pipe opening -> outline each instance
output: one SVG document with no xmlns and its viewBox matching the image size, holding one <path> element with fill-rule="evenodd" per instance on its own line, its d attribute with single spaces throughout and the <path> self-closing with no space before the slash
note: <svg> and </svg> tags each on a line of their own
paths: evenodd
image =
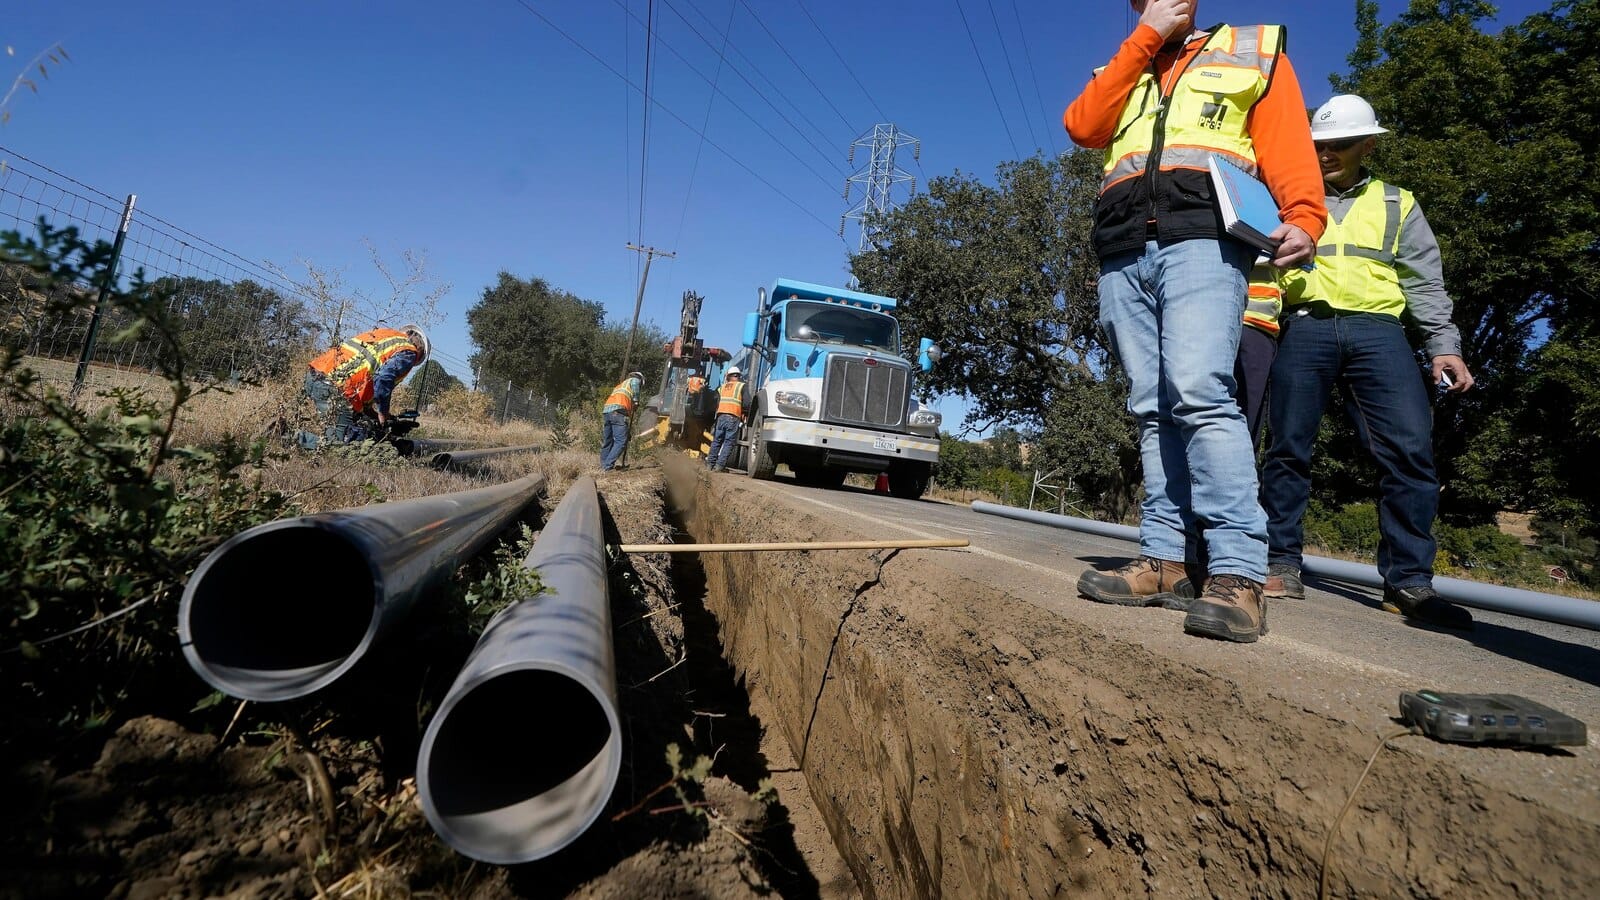
<svg viewBox="0 0 1600 900">
<path fill-rule="evenodd" d="M 475 686 L 447 710 L 432 743 L 428 761 L 429 793 L 438 814 L 445 819 L 491 817 L 549 794 L 560 794 L 550 801 L 576 812 L 597 811 L 609 797 L 612 780 L 603 776 L 613 755 L 620 761 L 620 745 L 606 710 L 590 690 L 565 674 L 544 670 L 523 669 L 500 674 Z"/>
<path fill-rule="evenodd" d="M 376 611 L 377 586 L 369 564 L 355 546 L 332 532 L 312 527 L 289 527 L 262 531 L 210 560 L 189 584 L 188 621 L 191 651 L 215 679 L 254 694 L 302 685 L 335 670 L 359 648 L 369 630 Z"/>
</svg>

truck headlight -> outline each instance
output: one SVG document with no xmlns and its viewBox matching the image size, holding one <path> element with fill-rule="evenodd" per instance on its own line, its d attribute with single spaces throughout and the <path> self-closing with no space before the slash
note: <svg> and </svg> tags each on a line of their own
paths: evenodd
<svg viewBox="0 0 1600 900">
<path fill-rule="evenodd" d="M 780 409 L 786 412 L 801 414 L 808 414 L 813 410 L 812 400 L 807 394 L 797 391 L 777 391 L 774 395 L 774 399 Z"/>
<path fill-rule="evenodd" d="M 910 424 L 915 427 L 938 428 L 942 422 L 942 414 L 929 410 L 917 410 L 910 415 Z"/>
</svg>

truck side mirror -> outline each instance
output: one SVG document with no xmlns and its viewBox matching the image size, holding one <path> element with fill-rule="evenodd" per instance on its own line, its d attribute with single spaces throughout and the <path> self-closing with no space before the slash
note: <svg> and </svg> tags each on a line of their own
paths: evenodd
<svg viewBox="0 0 1600 900">
<path fill-rule="evenodd" d="M 930 338 L 921 338 L 919 345 L 918 361 L 922 372 L 930 371 L 935 363 L 942 357 L 942 350 Z"/>
<path fill-rule="evenodd" d="M 760 313 L 751 313 L 747 314 L 744 325 L 742 342 L 744 347 L 753 348 L 757 347 L 760 323 Z"/>
</svg>

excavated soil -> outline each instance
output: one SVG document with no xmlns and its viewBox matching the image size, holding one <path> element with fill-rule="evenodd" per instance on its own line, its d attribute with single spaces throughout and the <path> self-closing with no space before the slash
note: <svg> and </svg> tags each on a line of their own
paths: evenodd
<svg viewBox="0 0 1600 900">
<path fill-rule="evenodd" d="M 806 813 L 804 785 L 780 787 L 773 803 L 752 796 L 775 774 L 762 749 L 764 729 L 719 656 L 714 625 L 692 595 L 679 595 L 675 580 L 696 586 L 696 570 L 675 571 L 668 555 L 617 556 L 610 571 L 620 710 L 626 730 L 622 779 L 604 816 L 582 839 L 550 859 L 509 869 L 476 864 L 452 852 L 430 832 L 417 803 L 414 778 L 417 740 L 473 642 L 458 626 L 425 617 L 379 661 L 325 698 L 269 706 L 226 703 L 174 719 L 145 716 L 125 721 L 97 748 L 74 747 L 5 771 L 6 802 L 0 809 L 0 897 L 247 898 L 370 896 L 652 898 L 818 897 L 819 883 L 809 866 L 832 850 L 815 810 Z M 602 476 L 600 484 L 609 542 L 671 542 L 659 468 Z M 708 779 L 649 795 L 673 779 L 666 750 L 678 743 L 687 764 L 700 754 L 716 758 Z"/>
<path fill-rule="evenodd" d="M 719 619 L 724 650 L 754 699 L 778 725 L 855 880 L 868 897 L 1316 896 L 1324 837 L 1377 741 L 1371 732 L 1274 698 L 1261 688 L 1171 660 L 1049 613 L 960 574 L 960 556 L 910 551 L 873 554 L 847 552 L 706 554 L 707 608 Z M 1402 740 L 1383 753 L 1341 829 L 1330 867 L 1333 896 L 1589 897 L 1600 880 L 1600 834 L 1589 824 L 1557 809 L 1486 786 L 1445 762 L 1408 751 Z M 712 476 L 667 462 L 674 503 L 695 539 L 709 542 L 868 538 L 733 475 Z"/>
</svg>

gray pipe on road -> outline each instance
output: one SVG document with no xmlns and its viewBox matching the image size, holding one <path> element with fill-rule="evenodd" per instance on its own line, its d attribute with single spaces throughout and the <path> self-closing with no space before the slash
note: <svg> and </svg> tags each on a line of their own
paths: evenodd
<svg viewBox="0 0 1600 900">
<path fill-rule="evenodd" d="M 347 672 L 410 611 L 415 602 L 439 589 L 458 567 L 494 537 L 543 490 L 543 475 L 534 475 L 490 487 L 274 521 L 239 533 L 212 552 L 189 579 L 180 603 L 178 633 L 185 658 L 202 679 L 230 696 L 257 701 L 280 701 L 304 696 L 325 687 Z"/>
<path fill-rule="evenodd" d="M 1435 577 L 1432 584 L 1442 597 L 1465 606 L 1600 631 L 1600 602 L 1448 577 Z M 978 512 L 1135 542 L 1139 540 L 1138 528 L 1042 512 L 974 500 L 971 507 Z M 1302 573 L 1319 578 L 1355 584 L 1382 590 L 1384 584 L 1375 566 L 1343 560 L 1307 555 L 1302 560 Z"/>
<path fill-rule="evenodd" d="M 594 479 L 586 476 L 573 483 L 538 538 L 524 565 L 538 572 L 545 590 L 505 609 L 490 622 L 429 725 L 421 743 L 417 767 L 418 796 L 430 825 L 450 846 L 473 859 L 504 865 L 541 859 L 569 845 L 593 824 L 608 802 L 620 771 L 622 747 L 616 699 L 614 658 L 602 523 Z"/>
<path fill-rule="evenodd" d="M 500 456 L 516 453 L 537 452 L 543 449 L 540 445 L 525 445 L 521 446 L 489 448 L 470 450 L 448 450 L 434 454 L 430 461 L 430 467 L 437 470 L 467 471 L 477 469 L 486 461 Z"/>
</svg>

